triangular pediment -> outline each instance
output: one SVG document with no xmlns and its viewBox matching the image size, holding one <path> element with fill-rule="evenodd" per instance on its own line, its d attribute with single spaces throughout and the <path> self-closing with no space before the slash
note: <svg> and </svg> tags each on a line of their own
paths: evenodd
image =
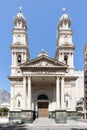
<svg viewBox="0 0 87 130">
<path fill-rule="evenodd" d="M 31 67 L 35 67 L 33 68 L 38 67 L 39 68 L 44 67 L 44 68 L 48 67 L 52 68 L 50 67 L 62 67 L 67 68 L 67 65 L 63 63 L 58 61 L 55 59 L 51 58 L 47 56 L 43 56 L 45 55 L 38 57 L 32 60 L 26 62 L 20 65 L 20 67 L 23 67 L 21 68 L 25 67 L 24 68 L 28 67 L 26 68 Z"/>
</svg>

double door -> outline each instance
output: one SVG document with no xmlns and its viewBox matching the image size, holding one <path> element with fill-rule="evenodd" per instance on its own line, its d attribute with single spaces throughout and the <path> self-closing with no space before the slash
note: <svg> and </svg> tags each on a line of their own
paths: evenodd
<svg viewBox="0 0 87 130">
<path fill-rule="evenodd" d="M 38 117 L 48 117 L 48 102 L 38 102 Z"/>
</svg>

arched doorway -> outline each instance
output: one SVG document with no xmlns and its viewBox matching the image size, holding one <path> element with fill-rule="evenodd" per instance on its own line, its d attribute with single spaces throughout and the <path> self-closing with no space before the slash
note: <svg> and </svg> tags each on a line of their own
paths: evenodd
<svg viewBox="0 0 87 130">
<path fill-rule="evenodd" d="M 47 98 L 49 97 L 44 94 L 40 94 L 42 95 L 39 95 L 37 99 L 38 101 L 38 117 L 48 117 L 49 113 L 48 115 L 48 104 L 49 106 L 48 101 L 49 99 Z"/>
</svg>

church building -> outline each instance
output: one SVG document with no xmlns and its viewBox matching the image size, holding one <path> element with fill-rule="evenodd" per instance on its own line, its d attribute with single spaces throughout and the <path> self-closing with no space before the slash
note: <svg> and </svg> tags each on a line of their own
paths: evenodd
<svg viewBox="0 0 87 130">
<path fill-rule="evenodd" d="M 54 118 L 57 123 L 63 121 L 61 122 L 66 122 L 66 119 L 67 115 L 75 115 L 76 111 L 75 107 L 76 105 L 76 101 L 83 97 L 84 93 L 84 86 L 83 71 L 75 71 L 74 61 L 74 57 L 75 45 L 73 44 L 72 37 L 73 33 L 71 27 L 71 20 L 68 14 L 63 9 L 63 12 L 59 20 L 57 28 L 58 32 L 57 41 L 55 52 L 55 57 L 53 58 L 49 57 L 47 53 L 45 53 L 43 49 L 36 58 L 30 60 L 30 56 L 27 32 L 27 22 L 24 16 L 22 11 L 20 10 L 17 14 L 14 20 L 14 27 L 12 31 L 13 39 L 11 46 L 10 45 L 12 59 L 11 68 L 11 73 L 9 77 L 11 89 L 11 97 L 10 110 L 9 117 L 10 121 L 28 122 L 29 123 L 33 122 L 33 120 L 40 117 L 45 118 L 43 117 Z"/>
</svg>

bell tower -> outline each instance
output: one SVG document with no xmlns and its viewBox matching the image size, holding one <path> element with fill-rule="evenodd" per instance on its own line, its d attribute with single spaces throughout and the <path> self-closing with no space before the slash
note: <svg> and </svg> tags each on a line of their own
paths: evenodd
<svg viewBox="0 0 87 130">
<path fill-rule="evenodd" d="M 28 48 L 28 44 L 27 29 L 27 23 L 24 17 L 22 12 L 22 8 L 20 6 L 19 14 L 18 12 L 14 20 L 14 27 L 12 32 L 13 36 L 13 40 L 10 49 L 11 47 L 12 56 L 12 60 L 11 71 L 11 75 L 15 75 L 16 73 L 16 71 L 19 65 L 22 63 L 26 62 L 30 57 Z"/>
<path fill-rule="evenodd" d="M 69 67 L 68 71 L 73 71 L 74 69 L 74 52 L 75 46 L 73 45 L 72 38 L 72 31 L 70 27 L 71 27 L 71 21 L 68 14 L 67 15 L 66 10 L 67 9 L 63 8 L 63 12 L 61 17 L 60 18 L 58 25 L 58 35 L 57 39 L 56 52 L 55 57 L 57 60 L 66 64 L 69 66 L 68 69 Z"/>
</svg>

